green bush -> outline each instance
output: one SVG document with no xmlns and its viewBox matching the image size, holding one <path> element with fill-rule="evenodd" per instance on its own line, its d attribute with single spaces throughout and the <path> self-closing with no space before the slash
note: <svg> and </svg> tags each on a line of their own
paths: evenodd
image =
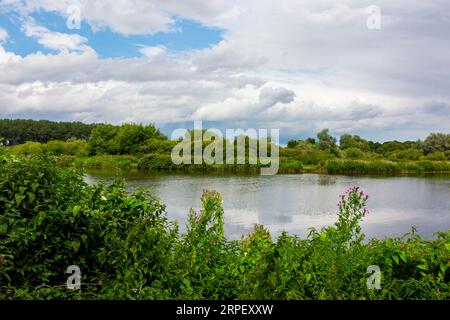
<svg viewBox="0 0 450 320">
<path fill-rule="evenodd" d="M 284 233 L 275 240 L 263 226 L 256 226 L 252 233 L 238 241 L 228 240 L 224 235 L 224 212 L 221 195 L 213 191 L 205 191 L 201 199 L 202 209 L 198 212 L 190 211 L 186 233 L 180 234 L 176 223 L 169 222 L 164 213 L 164 206 L 155 198 L 143 191 L 128 194 L 119 180 L 109 186 L 85 184 L 81 171 L 59 167 L 49 158 L 26 158 L 3 156 L 0 161 L 0 299 L 446 299 L 450 298 L 450 270 L 448 260 L 450 253 L 450 231 L 437 234 L 436 240 L 422 240 L 415 230 L 401 238 L 372 239 L 367 241 L 361 231 L 360 222 L 369 212 L 366 208 L 368 196 L 355 185 L 340 197 L 337 221 L 334 225 L 317 230 L 311 229 L 309 236 L 303 239 Z M 69 265 L 79 265 L 81 272 L 81 290 L 66 289 L 67 269 Z M 381 271 L 381 288 L 373 291 L 367 288 L 367 267 L 378 264 Z"/>
<path fill-rule="evenodd" d="M 424 161 L 402 162 L 397 162 L 378 160 L 371 161 L 351 160 L 330 160 L 325 163 L 325 168 L 328 173 L 335 174 L 345 173 L 354 174 L 395 174 L 413 172 L 417 173 L 450 172 L 450 162 L 446 161 Z"/>
<path fill-rule="evenodd" d="M 168 170 L 179 170 L 183 168 L 183 165 L 178 165 L 174 164 L 171 158 L 171 154 L 147 154 L 140 159 L 137 166 L 139 170 L 144 170 L 142 171 L 149 170 L 155 171 Z"/>
<path fill-rule="evenodd" d="M 23 144 L 17 145 L 12 147 L 12 153 L 16 155 L 37 156 L 42 155 L 44 152 L 44 145 L 38 142 L 32 142 L 28 141 Z"/>
<path fill-rule="evenodd" d="M 347 158 L 355 159 L 359 159 L 364 158 L 364 152 L 358 148 L 352 147 L 349 148 L 345 150 L 345 154 Z"/>
<path fill-rule="evenodd" d="M 391 153 L 388 157 L 389 159 L 394 161 L 398 160 L 400 161 L 407 160 L 411 160 L 415 161 L 420 159 L 423 156 L 423 152 L 421 150 L 413 149 L 408 149 L 406 150 L 402 150 L 394 152 Z"/>
<path fill-rule="evenodd" d="M 431 153 L 425 156 L 424 158 L 425 160 L 438 161 L 443 161 L 447 160 L 447 157 L 445 153 L 443 152 L 434 152 L 436 153 Z"/>
</svg>

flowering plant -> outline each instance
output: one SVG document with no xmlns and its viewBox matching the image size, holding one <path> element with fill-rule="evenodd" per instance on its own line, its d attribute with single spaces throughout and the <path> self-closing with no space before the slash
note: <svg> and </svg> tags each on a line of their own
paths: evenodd
<svg viewBox="0 0 450 320">
<path fill-rule="evenodd" d="M 335 225 L 343 238 L 343 242 L 347 243 L 362 239 L 363 236 L 360 236 L 361 230 L 359 223 L 360 221 L 369 211 L 366 206 L 369 196 L 358 186 L 354 185 L 347 190 L 344 194 L 340 195 L 340 200 L 337 205 L 339 209 L 339 218 Z"/>
</svg>

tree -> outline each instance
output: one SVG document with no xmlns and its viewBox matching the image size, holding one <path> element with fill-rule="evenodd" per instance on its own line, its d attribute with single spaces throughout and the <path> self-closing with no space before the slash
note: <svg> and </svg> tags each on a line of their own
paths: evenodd
<svg viewBox="0 0 450 320">
<path fill-rule="evenodd" d="M 444 152 L 448 150 L 450 150 L 450 134 L 438 133 L 431 133 L 425 140 L 423 144 L 423 149 L 426 154 L 430 153 L 439 152 L 439 151 Z"/>
<path fill-rule="evenodd" d="M 90 137 L 88 141 L 88 146 L 89 154 L 93 155 L 110 154 L 118 154 L 118 148 L 114 144 L 114 140 L 113 140 L 116 136 L 118 131 L 118 127 L 108 124 L 97 126 L 97 127 L 93 129 Z"/>
<path fill-rule="evenodd" d="M 6 119 L 0 120 L 0 135 L 10 142 L 11 145 L 23 144 L 27 141 L 46 143 L 52 140 L 56 140 L 65 141 L 70 138 L 75 138 L 84 140 L 88 138 L 93 128 L 98 125 L 94 124 L 86 124 L 79 122 L 56 122 L 45 120 L 41 120 L 37 121 L 33 120 L 23 120 L 19 119 L 15 120 Z"/>
<path fill-rule="evenodd" d="M 297 146 L 298 142 L 297 140 L 289 140 L 287 144 L 287 147 L 290 148 L 295 148 Z"/>
<path fill-rule="evenodd" d="M 353 135 L 347 134 L 343 134 L 340 138 L 340 143 L 339 141 L 340 149 L 345 150 L 351 148 L 356 148 L 363 151 L 368 151 L 370 150 L 370 146 L 368 141 L 364 139 L 357 135 L 351 136 Z"/>
<path fill-rule="evenodd" d="M 319 150 L 334 152 L 337 146 L 336 143 L 337 139 L 329 134 L 329 129 L 324 129 L 317 134 L 318 142 L 318 146 Z"/>
<path fill-rule="evenodd" d="M 152 124 L 146 126 L 130 123 L 132 124 L 124 124 L 120 126 L 104 125 L 99 126 L 94 129 L 89 140 L 89 152 L 91 155 L 98 154 L 135 154 L 143 152 L 146 148 L 148 144 L 154 144 L 154 139 L 164 141 L 168 138 L 164 135 Z"/>
</svg>

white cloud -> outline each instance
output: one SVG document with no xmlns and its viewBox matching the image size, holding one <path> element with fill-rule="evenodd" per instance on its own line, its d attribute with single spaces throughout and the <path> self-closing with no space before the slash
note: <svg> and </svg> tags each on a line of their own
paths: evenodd
<svg viewBox="0 0 450 320">
<path fill-rule="evenodd" d="M 140 47 L 139 51 L 145 56 L 150 59 L 153 59 L 163 55 L 166 53 L 167 49 L 166 47 L 161 45 L 159 46 L 147 46 L 139 45 Z"/>
<path fill-rule="evenodd" d="M 160 124 L 199 119 L 223 122 L 228 126 L 275 126 L 290 134 L 307 134 L 328 126 L 336 132 L 355 132 L 383 139 L 395 134 L 405 138 L 420 138 L 432 130 L 448 131 L 450 96 L 449 33 L 450 23 L 446 13 L 450 8 L 447 0 L 428 2 L 413 0 L 406 4 L 393 0 L 333 1 L 329 0 L 237 1 L 214 0 L 206 2 L 197 0 L 175 1 L 80 1 L 82 19 L 95 29 L 107 27 L 121 34 L 147 34 L 173 30 L 175 17 L 191 18 L 209 26 L 218 26 L 224 29 L 223 40 L 211 48 L 175 54 L 163 46 L 140 46 L 141 58 L 100 59 L 88 45 L 88 39 L 76 35 L 50 31 L 44 27 L 29 23 L 24 30 L 44 46 L 59 51 L 54 54 L 35 53 L 22 58 L 0 47 L 0 113 L 35 114 L 58 113 L 66 118 L 88 121 L 155 121 Z M 33 0 L 22 6 L 16 1 L 9 0 L 7 5 L 26 14 L 37 9 L 54 10 L 65 16 L 69 1 Z M 382 30 L 373 31 L 366 28 L 366 6 L 377 4 L 382 12 Z"/>
<path fill-rule="evenodd" d="M 175 16 L 196 20 L 209 25 L 216 25 L 218 19 L 225 19 L 236 14 L 236 8 L 233 4 L 234 1 L 212 0 L 206 2 L 198 0 L 187 0 L 183 1 L 173 0 L 121 0 L 112 2 L 109 0 L 31 0 L 23 2 L 19 0 L 8 0 L 3 5 L 25 13 L 41 10 L 54 11 L 58 12 L 63 16 L 68 16 L 67 9 L 70 5 L 80 6 L 81 18 L 86 22 L 90 24 L 94 31 L 96 31 L 104 28 L 108 28 L 115 32 L 126 35 L 147 34 L 154 34 L 160 32 L 174 31 Z"/>
<path fill-rule="evenodd" d="M 88 39 L 77 34 L 70 34 L 58 32 L 53 32 L 42 26 L 38 25 L 30 19 L 24 23 L 23 30 L 28 37 L 32 37 L 37 39 L 38 43 L 47 48 L 61 51 L 65 50 L 72 51 L 80 51 L 87 50 L 90 48 L 84 43 L 88 43 Z"/>
<path fill-rule="evenodd" d="M 0 43 L 1 43 L 5 42 L 8 38 L 8 36 L 9 36 L 7 31 L 1 27 L 0 28 Z"/>
</svg>

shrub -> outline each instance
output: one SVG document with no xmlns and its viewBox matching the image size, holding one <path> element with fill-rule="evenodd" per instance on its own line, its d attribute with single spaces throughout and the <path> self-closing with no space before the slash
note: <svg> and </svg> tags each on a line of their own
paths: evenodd
<svg viewBox="0 0 450 320">
<path fill-rule="evenodd" d="M 140 159 L 137 165 L 138 169 L 143 171 L 148 170 L 158 171 L 165 170 L 178 170 L 183 168 L 183 165 L 178 165 L 174 164 L 171 158 L 171 154 L 147 154 Z"/>
<path fill-rule="evenodd" d="M 436 153 L 431 153 L 425 156 L 424 159 L 434 161 L 443 161 L 447 160 L 447 157 L 445 153 L 443 152 L 434 152 Z"/>
<path fill-rule="evenodd" d="M 346 149 L 345 154 L 347 158 L 358 159 L 358 158 L 360 159 L 364 157 L 364 152 L 358 148 L 353 147 L 349 147 L 351 148 Z"/>
<path fill-rule="evenodd" d="M 42 155 L 44 151 L 44 145 L 38 142 L 32 142 L 28 141 L 23 144 L 14 146 L 12 148 L 12 153 L 16 155 L 37 156 Z"/>
<path fill-rule="evenodd" d="M 410 149 L 406 150 L 402 150 L 394 152 L 389 155 L 389 159 L 394 161 L 399 160 L 414 160 L 414 161 L 418 160 L 423 156 L 423 152 L 421 150 L 413 149 Z"/>
<path fill-rule="evenodd" d="M 17 158 L 2 160 L 0 179 L 0 263 L 0 277 L 1 283 L 0 296 L 11 298 L 30 297 L 37 298 L 72 297 L 72 292 L 62 289 L 67 277 L 65 270 L 70 265 L 78 265 L 82 271 L 83 281 L 94 285 L 86 290 L 87 296 L 99 292 L 108 284 L 113 288 L 118 285 L 110 282 L 125 283 L 123 290 L 134 284 L 133 259 L 141 240 L 145 239 L 145 244 L 153 248 L 156 243 L 162 244 L 163 240 L 173 235 L 173 231 L 162 215 L 164 208 L 156 199 L 141 191 L 127 195 L 120 181 L 108 187 L 87 185 L 79 171 L 59 168 L 49 158 L 24 160 Z M 152 251 L 153 258 L 164 259 L 164 252 Z M 153 260 L 145 262 L 147 273 L 151 272 Z M 153 232 L 155 236 L 142 238 L 140 231 L 147 235 Z"/>
<path fill-rule="evenodd" d="M 169 222 L 164 213 L 164 205 L 142 189 L 130 194 L 125 191 L 123 183 L 119 180 L 108 186 L 85 184 L 81 171 L 59 167 L 48 157 L 27 158 L 2 156 L 0 168 L 0 299 L 448 299 L 450 290 L 449 254 L 450 231 L 437 234 L 436 240 L 423 240 L 413 231 L 401 238 L 372 239 L 366 242 L 359 223 L 369 213 L 366 207 L 368 196 L 356 185 L 341 196 L 336 224 L 317 230 L 313 228 L 305 239 L 283 233 L 275 241 L 263 226 L 256 226 L 252 233 L 238 241 L 228 240 L 224 234 L 224 212 L 221 195 L 213 191 L 205 191 L 201 199 L 202 209 L 198 212 L 191 210 L 186 233 L 180 234 L 176 223 Z M 65 285 L 67 277 L 66 270 L 69 265 L 79 265 L 81 272 L 81 290 L 68 290 Z M 378 265 L 382 273 L 381 290 L 367 290 L 367 267 L 371 265 Z"/>
</svg>

